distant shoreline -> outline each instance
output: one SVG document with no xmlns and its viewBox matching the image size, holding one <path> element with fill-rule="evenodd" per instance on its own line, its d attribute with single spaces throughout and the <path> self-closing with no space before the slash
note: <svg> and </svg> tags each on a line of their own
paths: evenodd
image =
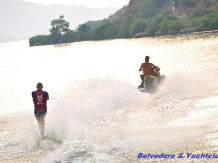
<svg viewBox="0 0 218 163">
<path fill-rule="evenodd" d="M 209 30 L 207 31 L 200 31 L 196 32 L 184 33 L 180 33 L 171 35 L 167 34 L 169 35 L 161 35 L 146 37 L 140 37 L 143 38 L 152 38 L 157 37 L 155 38 L 161 37 L 174 38 L 180 36 L 180 37 L 187 36 L 191 36 L 196 35 L 208 37 L 206 36 L 218 36 L 218 30 Z"/>
<path fill-rule="evenodd" d="M 63 42 L 58 44 L 52 44 L 34 45 L 29 47 L 39 46 L 52 45 L 53 45 L 57 47 L 66 46 L 72 43 L 80 42 L 95 41 L 104 41 L 108 40 L 125 39 L 131 39 L 148 38 L 156 38 L 163 37 L 170 38 L 174 38 L 179 36 L 180 37 L 195 35 L 204 36 L 204 34 L 206 34 L 205 37 L 212 36 L 212 35 L 216 36 L 217 35 L 218 37 L 218 30 L 207 30 L 205 31 L 198 31 L 186 33 L 181 33 L 173 34 L 169 35 L 169 34 L 164 35 L 160 35 L 150 36 L 142 37 L 134 38 L 136 37 L 126 38 L 118 38 L 110 39 L 94 40 L 89 40 L 77 41 L 66 43 Z"/>
</svg>

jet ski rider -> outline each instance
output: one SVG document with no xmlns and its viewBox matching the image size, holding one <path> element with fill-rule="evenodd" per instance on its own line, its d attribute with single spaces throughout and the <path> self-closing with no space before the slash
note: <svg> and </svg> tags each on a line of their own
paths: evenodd
<svg viewBox="0 0 218 163">
<path fill-rule="evenodd" d="M 158 67 L 151 63 L 149 63 L 149 61 L 150 57 L 148 56 L 146 56 L 145 59 L 145 63 L 142 63 L 139 69 L 139 71 L 143 71 L 143 74 L 140 74 L 140 77 L 142 81 L 140 86 L 138 87 L 142 87 L 143 81 L 145 76 L 148 75 L 154 75 L 154 72 L 152 71 L 155 67 L 155 69 L 160 69 Z"/>
</svg>

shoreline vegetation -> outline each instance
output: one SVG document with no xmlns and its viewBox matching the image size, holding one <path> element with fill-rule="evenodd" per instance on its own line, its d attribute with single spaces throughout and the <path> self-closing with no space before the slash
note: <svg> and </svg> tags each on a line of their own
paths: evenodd
<svg viewBox="0 0 218 163">
<path fill-rule="evenodd" d="M 185 34 L 189 33 L 200 32 L 217 32 L 218 28 L 218 2 L 210 8 L 194 8 L 186 15 L 176 16 L 172 8 L 171 11 L 167 10 L 159 12 L 162 8 L 166 8 L 166 6 L 173 2 L 172 6 L 176 6 L 174 8 L 181 6 L 186 5 L 188 0 L 176 0 L 172 1 L 168 0 L 162 0 L 161 2 L 158 0 L 131 0 L 128 6 L 125 6 L 112 15 L 107 19 L 96 21 L 90 21 L 80 25 L 74 30 L 70 30 L 69 27 L 70 23 L 64 20 L 64 15 L 62 15 L 57 19 L 51 20 L 51 27 L 49 35 L 39 35 L 29 38 L 29 46 L 34 46 L 47 45 L 87 41 L 116 39 L 149 37 L 171 35 Z"/>
</svg>

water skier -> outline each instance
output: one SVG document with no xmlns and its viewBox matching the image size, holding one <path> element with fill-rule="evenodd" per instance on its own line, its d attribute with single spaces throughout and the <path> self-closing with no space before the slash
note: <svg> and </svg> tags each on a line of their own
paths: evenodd
<svg viewBox="0 0 218 163">
<path fill-rule="evenodd" d="M 37 90 L 32 92 L 33 101 L 34 105 L 34 113 L 36 118 L 38 122 L 39 129 L 41 133 L 41 137 L 43 141 L 45 138 L 45 117 L 47 113 L 47 100 L 49 100 L 49 96 L 47 92 L 42 90 L 43 86 L 43 84 L 41 83 L 37 83 L 37 87 L 36 85 Z"/>
</svg>

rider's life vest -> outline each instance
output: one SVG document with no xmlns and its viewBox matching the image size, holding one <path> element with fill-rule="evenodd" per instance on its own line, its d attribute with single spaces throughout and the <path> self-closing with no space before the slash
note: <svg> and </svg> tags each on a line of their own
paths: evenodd
<svg viewBox="0 0 218 163">
<path fill-rule="evenodd" d="M 33 99 L 35 104 L 35 108 L 38 110 L 45 109 L 46 107 L 46 101 L 47 99 L 45 91 L 40 90 L 36 90 L 38 91 L 35 91 L 33 95 Z"/>
</svg>

